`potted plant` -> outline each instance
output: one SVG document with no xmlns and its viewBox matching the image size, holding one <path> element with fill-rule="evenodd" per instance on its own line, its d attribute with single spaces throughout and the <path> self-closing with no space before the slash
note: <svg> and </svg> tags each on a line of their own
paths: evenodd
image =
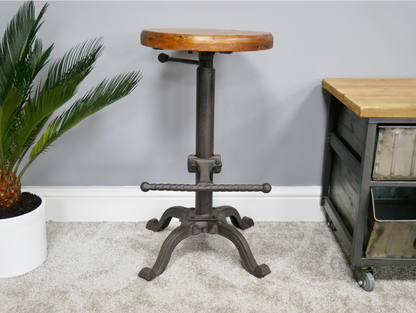
<svg viewBox="0 0 416 313">
<path fill-rule="evenodd" d="M 50 57 L 53 47 L 43 48 L 41 40 L 35 37 L 43 23 L 42 18 L 49 4 L 45 4 L 36 18 L 34 4 L 31 0 L 22 5 L 7 27 L 0 45 L 0 278 L 16 276 L 29 272 L 43 263 L 46 258 L 46 229 L 44 199 L 40 196 L 21 191 L 21 179 L 26 170 L 39 155 L 45 152 L 56 139 L 87 117 L 131 93 L 137 85 L 141 77 L 140 71 L 121 74 L 111 79 L 105 79 L 99 85 L 77 100 L 65 111 L 48 122 L 54 112 L 72 98 L 76 93 L 78 87 L 92 70 L 103 49 L 102 38 L 89 40 L 69 50 L 63 57 L 51 62 Z M 44 78 L 37 85 L 35 79 L 41 74 Z M 30 151 L 28 158 L 23 157 Z M 48 69 L 44 68 L 48 63 Z"/>
</svg>

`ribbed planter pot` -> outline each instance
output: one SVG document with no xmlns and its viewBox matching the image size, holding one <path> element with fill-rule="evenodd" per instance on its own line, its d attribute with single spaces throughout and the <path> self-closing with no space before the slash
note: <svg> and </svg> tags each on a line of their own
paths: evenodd
<svg viewBox="0 0 416 313">
<path fill-rule="evenodd" d="M 47 254 L 46 227 L 45 208 L 45 202 L 42 196 L 37 195 L 42 201 L 41 205 L 36 209 L 23 215 L 6 219 L 0 219 L 0 278 L 9 278 L 25 274 L 37 268 L 45 261 Z"/>
</svg>

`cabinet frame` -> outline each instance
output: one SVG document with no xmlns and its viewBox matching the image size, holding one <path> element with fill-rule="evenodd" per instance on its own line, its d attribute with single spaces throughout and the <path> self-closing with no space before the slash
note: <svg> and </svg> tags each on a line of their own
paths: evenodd
<svg viewBox="0 0 416 313">
<path fill-rule="evenodd" d="M 372 273 L 371 266 L 416 266 L 416 258 L 366 258 L 365 253 L 367 222 L 371 200 L 370 188 L 374 186 L 397 187 L 416 187 L 416 181 L 389 181 L 373 180 L 372 177 L 379 125 L 403 125 L 416 126 L 416 118 L 364 118 L 357 116 L 365 125 L 363 138 L 362 155 L 357 157 L 355 151 L 338 136 L 336 130 L 340 111 L 343 105 L 335 96 L 329 93 L 326 136 L 322 182 L 321 205 L 324 209 L 329 224 L 348 252 L 357 282 L 361 285 L 367 273 Z M 358 206 L 354 224 L 348 226 L 330 197 L 330 193 L 333 161 L 336 154 L 357 179 L 359 183 L 358 192 Z M 349 230 L 352 225 L 353 231 Z"/>
</svg>

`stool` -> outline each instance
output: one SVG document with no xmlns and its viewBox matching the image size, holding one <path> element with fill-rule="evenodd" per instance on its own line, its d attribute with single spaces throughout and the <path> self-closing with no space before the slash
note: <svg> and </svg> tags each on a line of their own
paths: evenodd
<svg viewBox="0 0 416 313">
<path fill-rule="evenodd" d="M 159 231 L 166 228 L 173 217 L 180 219 L 181 225 L 170 233 L 163 244 L 153 268 L 144 268 L 140 271 L 139 276 L 149 281 L 163 273 L 176 246 L 187 237 L 201 233 L 218 234 L 227 238 L 237 247 L 244 267 L 251 274 L 259 278 L 263 277 L 271 272 L 266 264 L 258 265 L 245 238 L 235 227 L 244 230 L 254 225 L 253 219 L 246 217 L 241 218 L 237 210 L 230 206 L 213 207 L 213 192 L 248 191 L 260 191 L 267 193 L 271 191 L 271 187 L 269 183 L 244 185 L 238 184 L 213 184 L 213 173 L 220 173 L 222 165 L 221 156 L 213 154 L 214 138 L 214 105 L 215 71 L 213 65 L 214 53 L 229 53 L 241 51 L 253 51 L 271 49 L 273 45 L 273 35 L 265 32 L 199 29 L 148 29 L 141 32 L 141 44 L 152 48 L 193 52 L 198 52 L 199 60 L 182 59 L 170 57 L 162 52 L 158 58 L 160 62 L 177 62 L 198 65 L 197 72 L 196 131 L 196 154 L 188 156 L 188 171 L 196 174 L 196 184 L 150 184 L 144 181 L 141 185 L 142 191 L 156 190 L 173 191 L 188 191 L 195 192 L 195 208 L 187 208 L 180 206 L 175 206 L 167 209 L 163 214 L 160 220 L 152 219 L 148 221 L 146 228 L 153 231 Z M 227 217 L 229 217 L 234 227 L 227 222 Z"/>
</svg>

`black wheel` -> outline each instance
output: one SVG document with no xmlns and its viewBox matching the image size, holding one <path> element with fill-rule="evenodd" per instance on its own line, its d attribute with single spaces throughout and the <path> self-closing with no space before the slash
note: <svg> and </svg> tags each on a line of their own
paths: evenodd
<svg viewBox="0 0 416 313">
<path fill-rule="evenodd" d="M 364 276 L 364 281 L 360 281 L 358 282 L 361 287 L 362 288 L 366 291 L 369 292 L 373 291 L 375 287 L 375 280 L 373 274 L 370 272 L 366 272 Z"/>
<path fill-rule="evenodd" d="M 334 231 L 335 233 L 336 229 L 332 221 L 331 221 L 327 223 L 328 227 L 333 231 Z"/>
<path fill-rule="evenodd" d="M 326 220 L 328 226 L 332 231 L 336 231 L 336 229 L 332 221 L 329 217 L 328 214 L 325 214 Z"/>
</svg>

